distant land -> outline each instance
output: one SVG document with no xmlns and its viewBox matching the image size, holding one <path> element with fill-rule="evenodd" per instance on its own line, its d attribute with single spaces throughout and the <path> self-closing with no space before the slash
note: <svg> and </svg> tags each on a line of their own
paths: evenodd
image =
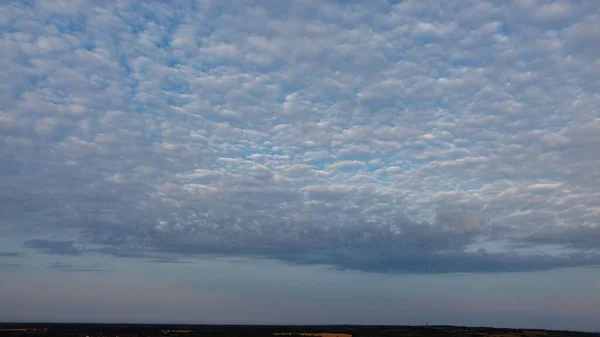
<svg viewBox="0 0 600 337">
<path fill-rule="evenodd" d="M 335 325 L 302 326 L 280 325 L 192 325 L 178 324 L 174 325 L 162 324 L 98 324 L 0 323 L 0 336 L 57 337 L 224 337 L 435 337 L 440 336 L 467 337 L 600 337 L 600 333 L 530 329 L 511 329 L 480 327 L 441 326 L 432 325 L 424 326 L 397 326 Z"/>
</svg>

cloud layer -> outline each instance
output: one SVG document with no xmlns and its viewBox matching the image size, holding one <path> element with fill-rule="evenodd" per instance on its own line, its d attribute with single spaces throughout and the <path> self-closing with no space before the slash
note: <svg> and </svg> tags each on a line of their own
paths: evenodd
<svg viewBox="0 0 600 337">
<path fill-rule="evenodd" d="M 47 254 L 70 255 L 107 254 L 119 257 L 165 260 L 210 255 L 265 257 L 297 264 L 325 264 L 340 268 L 379 272 L 414 273 L 525 271 L 600 264 L 600 112 L 599 7 L 595 1 L 555 2 L 535 1 L 429 2 L 216 1 L 163 3 L 60 1 L 3 4 L 0 8 L 0 78 L 0 227 L 5 235 L 35 233 L 24 245 Z M 55 268 L 74 269 L 60 262 Z"/>
</svg>

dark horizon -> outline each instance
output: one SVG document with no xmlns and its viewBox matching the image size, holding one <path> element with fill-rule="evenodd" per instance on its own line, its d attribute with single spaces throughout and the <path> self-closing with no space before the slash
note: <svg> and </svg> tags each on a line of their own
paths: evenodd
<svg viewBox="0 0 600 337">
<path fill-rule="evenodd" d="M 533 334 L 546 333 L 576 333 L 585 336 L 600 336 L 599 332 L 571 330 L 559 330 L 516 328 L 509 328 L 481 326 L 431 325 L 368 325 L 346 324 L 308 325 L 294 325 L 226 324 L 166 324 L 144 323 L 31 323 L 0 323 L 0 333 L 26 329 L 31 332 L 38 331 L 43 328 L 45 332 L 56 333 L 63 330 L 89 334 L 95 334 L 103 330 L 103 334 L 132 334 L 138 329 L 143 329 L 146 333 L 154 329 L 158 331 L 165 331 L 172 330 L 176 332 L 182 328 L 189 329 L 183 333 L 188 335 L 201 334 L 206 337 L 210 332 L 219 331 L 224 332 L 259 333 L 265 335 L 290 333 L 299 335 L 327 333 L 347 333 L 357 337 L 368 331 L 372 333 L 378 331 L 385 332 L 404 331 L 419 334 L 419 332 L 427 332 L 434 330 L 444 334 L 450 332 L 455 333 L 476 333 L 480 334 L 515 333 L 524 333 L 528 337 L 527 330 Z"/>
<path fill-rule="evenodd" d="M 12 322 L 0 321 L 0 330 L 7 326 L 26 328 L 40 326 L 129 326 L 133 327 L 137 326 L 144 327 L 223 327 L 242 328 L 246 327 L 265 328 L 281 328 L 296 329 L 309 328 L 309 331 L 317 331 L 313 329 L 327 328 L 327 331 L 338 328 L 351 328 L 355 327 L 366 328 L 380 328 L 384 327 L 407 328 L 460 328 L 481 329 L 504 330 L 524 330 L 547 331 L 570 332 L 581 332 L 595 334 L 600 334 L 600 331 L 595 331 L 560 329 L 551 329 L 521 326 L 521 327 L 488 326 L 478 325 L 429 324 L 359 324 L 344 323 L 330 324 L 272 324 L 250 323 L 188 323 L 182 322 L 178 323 L 158 322 L 55 322 L 16 321 Z"/>
</svg>

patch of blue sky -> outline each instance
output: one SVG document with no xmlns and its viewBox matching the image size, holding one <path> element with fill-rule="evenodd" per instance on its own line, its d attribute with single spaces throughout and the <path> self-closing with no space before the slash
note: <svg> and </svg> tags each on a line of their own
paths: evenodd
<svg viewBox="0 0 600 337">
<path fill-rule="evenodd" d="M 123 53 L 120 56 L 120 61 L 119 63 L 121 67 L 125 74 L 126 75 L 131 75 L 132 73 L 132 69 L 129 64 L 130 61 L 127 56 Z M 94 48 L 94 44 L 90 44 L 85 48 L 89 51 L 90 51 Z M 129 76 L 128 80 L 137 84 L 139 81 L 136 80 Z"/>
<path fill-rule="evenodd" d="M 318 158 L 314 159 L 311 159 L 307 160 L 307 163 L 315 167 L 316 169 L 321 170 L 325 170 L 327 166 L 337 162 L 337 159 L 333 158 Z"/>
<path fill-rule="evenodd" d="M 397 166 L 405 170 L 409 170 L 415 167 L 416 166 L 420 166 L 418 165 L 416 165 L 415 162 L 416 161 L 420 163 L 420 165 L 422 165 L 428 162 L 423 160 L 423 161 L 414 160 L 408 161 L 410 160 L 399 160 L 395 162 L 394 161 L 394 166 Z"/>
<path fill-rule="evenodd" d="M 177 107 L 183 107 L 190 103 L 192 99 L 183 96 L 181 95 L 175 95 L 166 93 L 166 101 L 170 106 Z"/>
<path fill-rule="evenodd" d="M 436 99 L 438 100 L 434 100 L 433 104 L 432 102 L 433 107 L 437 110 L 443 110 L 448 109 L 448 104 L 441 99 Z"/>
<path fill-rule="evenodd" d="M 68 34 L 72 34 L 86 30 L 85 29 L 85 19 L 81 16 L 68 17 L 60 16 L 56 16 L 47 22 L 52 24 L 58 28 L 61 33 Z"/>
<path fill-rule="evenodd" d="M 468 183 L 459 184 L 457 187 L 457 189 L 464 191 L 476 191 L 482 188 L 483 184 L 481 183 L 470 182 Z"/>
<path fill-rule="evenodd" d="M 163 78 L 160 85 L 161 89 L 168 92 L 184 94 L 185 93 L 190 93 L 191 89 L 189 82 L 185 79 L 177 76 L 168 76 Z"/>
<path fill-rule="evenodd" d="M 177 57 L 178 56 L 171 55 L 168 60 L 167 62 L 167 66 L 171 68 L 177 68 L 182 65 L 181 58 Z"/>
</svg>

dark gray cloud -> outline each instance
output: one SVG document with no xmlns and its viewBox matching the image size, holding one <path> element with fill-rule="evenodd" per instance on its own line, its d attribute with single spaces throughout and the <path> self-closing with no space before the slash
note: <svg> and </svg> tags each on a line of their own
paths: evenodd
<svg viewBox="0 0 600 337">
<path fill-rule="evenodd" d="M 25 255 L 24 253 L 18 252 L 0 252 L 0 257 L 5 257 L 9 258 L 16 257 L 21 257 Z"/>
<path fill-rule="evenodd" d="M 25 247 L 32 248 L 46 254 L 63 255 L 79 255 L 82 253 L 82 249 L 76 245 L 76 241 L 60 240 L 54 240 L 36 239 L 25 241 Z"/>
<path fill-rule="evenodd" d="M 49 266 L 53 269 L 65 272 L 107 272 L 114 271 L 114 269 L 107 268 L 106 266 L 102 265 L 95 264 L 91 265 L 75 265 L 67 263 L 56 262 Z"/>
<path fill-rule="evenodd" d="M 599 252 L 556 254 L 543 253 L 525 254 L 516 252 L 488 253 L 483 247 L 476 251 L 467 251 L 466 248 L 484 238 L 486 229 L 481 229 L 478 217 L 464 213 L 443 213 L 436 217 L 436 223 L 414 223 L 407 219 L 399 219 L 393 223 L 355 223 L 342 226 L 329 226 L 325 224 L 305 223 L 301 229 L 295 224 L 278 222 L 270 228 L 264 224 L 274 219 L 263 219 L 263 229 L 268 233 L 262 235 L 241 224 L 233 231 L 228 225 L 221 230 L 197 232 L 194 227 L 179 231 L 151 230 L 143 232 L 87 229 L 80 238 L 82 246 L 91 247 L 87 250 L 55 248 L 61 246 L 75 247 L 74 241 L 39 244 L 47 254 L 63 254 L 100 253 L 122 258 L 129 258 L 152 262 L 183 262 L 190 258 L 208 256 L 250 257 L 274 259 L 293 264 L 324 264 L 340 269 L 353 269 L 382 273 L 440 273 L 473 272 L 477 273 L 537 271 L 579 266 L 594 266 L 600 264 Z M 535 247 L 540 244 L 565 242 L 535 241 L 531 238 L 520 248 Z M 227 224 L 227 219 L 210 219 L 209 224 Z M 52 246 L 53 251 L 45 247 Z"/>
<path fill-rule="evenodd" d="M 596 226 L 577 226 L 579 227 L 560 229 L 550 229 L 543 231 L 533 233 L 522 239 L 523 244 L 536 245 L 559 245 L 574 249 L 588 251 L 600 252 L 600 227 Z"/>
</svg>

